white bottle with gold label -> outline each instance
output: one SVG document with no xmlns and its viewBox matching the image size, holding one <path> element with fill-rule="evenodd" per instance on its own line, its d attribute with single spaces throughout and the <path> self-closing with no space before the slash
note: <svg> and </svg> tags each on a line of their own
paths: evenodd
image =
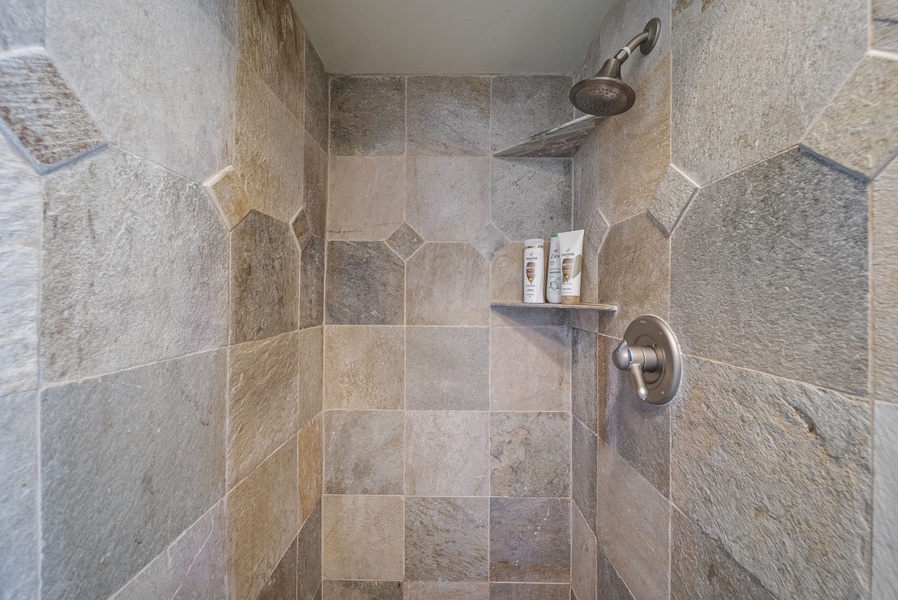
<svg viewBox="0 0 898 600">
<path fill-rule="evenodd" d="M 545 303 L 545 275 L 546 271 L 544 241 L 543 239 L 530 239 L 525 241 L 525 245 L 523 261 L 523 303 Z"/>
</svg>

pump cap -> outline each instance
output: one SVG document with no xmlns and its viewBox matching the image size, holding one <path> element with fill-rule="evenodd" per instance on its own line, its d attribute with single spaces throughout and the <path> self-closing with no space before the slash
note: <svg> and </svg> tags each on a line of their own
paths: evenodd
<svg viewBox="0 0 898 600">
<path fill-rule="evenodd" d="M 543 246 L 545 242 L 544 241 L 543 239 L 539 238 L 532 238 L 534 239 L 529 239 L 525 241 L 525 247 Z"/>
</svg>

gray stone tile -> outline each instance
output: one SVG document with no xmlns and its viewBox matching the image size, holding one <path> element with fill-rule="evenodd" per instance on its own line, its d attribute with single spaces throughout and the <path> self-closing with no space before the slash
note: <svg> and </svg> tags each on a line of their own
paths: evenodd
<svg viewBox="0 0 898 600">
<path fill-rule="evenodd" d="M 331 324 L 403 325 L 405 307 L 404 295 L 405 283 L 405 266 L 402 260 L 383 242 L 328 242 L 328 267 L 326 277 L 326 323 Z"/>
<path fill-rule="evenodd" d="M 427 243 L 409 259 L 407 271 L 407 324 L 412 325 L 441 325 L 472 326 L 487 325 L 489 320 L 489 264 L 471 245 L 451 243 Z"/>
<path fill-rule="evenodd" d="M 379 587 L 373 581 L 398 581 L 403 579 L 404 525 L 404 504 L 402 496 L 324 496 L 322 508 L 323 548 L 323 575 L 325 579 L 367 579 L 376 591 Z M 344 598 L 330 593 L 326 581 L 324 598 Z"/>
<path fill-rule="evenodd" d="M 298 436 L 298 454 L 299 502 L 298 525 L 306 524 L 321 500 L 323 488 L 323 425 L 324 413 L 320 413 L 301 429 Z"/>
<path fill-rule="evenodd" d="M 403 583 L 398 581 L 324 581 L 323 590 L 323 600 L 403 600 Z"/>
<path fill-rule="evenodd" d="M 301 209 L 300 211 L 291 223 L 291 227 L 301 251 L 306 248 L 312 236 L 308 218 L 306 214 L 305 209 Z"/>
<path fill-rule="evenodd" d="M 386 495 L 403 493 L 403 459 L 404 451 L 402 414 L 397 411 L 326 411 L 324 419 L 324 492 L 328 494 L 353 494 Z"/>
<path fill-rule="evenodd" d="M 598 255 L 610 227 L 601 209 L 603 200 L 602 185 L 599 180 L 599 157 L 603 151 L 600 147 L 600 140 L 597 133 L 588 138 L 572 161 L 573 195 L 573 230 L 584 229 L 584 240 L 583 253 L 585 261 L 581 283 L 581 302 L 597 302 L 600 284 L 598 277 Z"/>
<path fill-rule="evenodd" d="M 4 51 L 20 47 L 31 46 L 44 46 L 45 0 L 9 0 L 0 7 L 0 50 Z"/>
<path fill-rule="evenodd" d="M 797 143 L 815 118 L 847 79 L 866 52 L 868 43 L 868 12 L 864 2 L 857 0 L 834 0 L 821 12 L 816 0 L 797 0 L 786 5 L 774 0 L 764 0 L 736 5 L 685 0 L 674 5 L 672 27 L 673 55 L 689 60 L 676 60 L 673 65 L 672 162 L 697 183 L 703 185 L 767 157 Z M 778 57 L 777 69 L 760 69 L 746 75 L 739 66 L 757 59 L 759 53 Z M 725 34 L 729 42 L 724 45 L 714 42 Z M 808 52 L 813 52 L 814 60 L 808 62 Z M 695 64 L 705 65 L 703 69 L 694 69 Z"/>
<path fill-rule="evenodd" d="M 491 372 L 491 409 L 510 411 L 570 411 L 570 372 L 571 358 L 569 329 L 562 327 L 498 327 L 491 329 L 490 356 Z"/>
<path fill-rule="evenodd" d="M 385 242 L 404 260 L 407 260 L 424 242 L 420 235 L 406 223 L 402 223 Z"/>
<path fill-rule="evenodd" d="M 406 187 L 407 195 L 406 220 L 426 241 L 438 241 L 471 242 L 490 220 L 490 159 L 485 157 L 413 157 L 408 160 Z"/>
<path fill-rule="evenodd" d="M 692 600 L 696 598 L 725 598 L 735 600 L 775 600 L 774 596 L 760 584 L 756 578 L 746 571 L 726 552 L 678 510 L 674 509 L 672 513 L 671 556 L 671 600 Z"/>
<path fill-rule="evenodd" d="M 261 464 L 253 473 L 230 492 L 227 498 L 228 513 L 229 595 L 235 598 L 256 598 L 296 536 L 297 526 L 298 495 L 296 439 L 284 445 Z"/>
<path fill-rule="evenodd" d="M 406 174 L 406 159 L 399 157 L 351 157 L 332 156 L 330 162 L 327 214 L 328 240 L 386 240 L 405 220 Z"/>
<path fill-rule="evenodd" d="M 323 325 L 325 309 L 324 303 L 325 285 L 325 266 L 326 244 L 322 238 L 315 236 L 310 236 L 309 242 L 300 254 L 299 326 L 303 329 Z"/>
<path fill-rule="evenodd" d="M 399 156 L 405 153 L 406 141 L 405 80 L 401 77 L 371 76 L 343 76 L 331 78 L 330 113 L 330 151 L 333 156 L 363 155 L 368 156 Z"/>
<path fill-rule="evenodd" d="M 0 198 L 4 198 L 0 207 L 0 262 L 3 266 L 0 284 L 4 292 L 0 297 L 0 395 L 38 388 L 38 311 L 40 244 L 42 212 L 41 186 L 39 178 L 18 153 L 0 136 Z"/>
<path fill-rule="evenodd" d="M 323 330 L 322 326 L 299 331 L 299 357 L 298 366 L 299 388 L 299 427 L 303 427 L 316 415 L 323 409 L 323 389 L 324 353 Z"/>
<path fill-rule="evenodd" d="M 566 584 L 547 584 L 541 583 L 537 584 L 519 583 L 490 583 L 490 600 L 570 600 L 570 586 Z"/>
<path fill-rule="evenodd" d="M 577 600 L 596 600 L 597 594 L 597 541 L 594 531 L 586 521 L 577 506 L 572 504 L 571 586 Z"/>
<path fill-rule="evenodd" d="M 297 329 L 299 284 L 299 256 L 290 225 L 254 210 L 231 232 L 231 263 L 233 275 L 231 290 L 232 331 L 231 342 L 236 343 L 261 339 Z"/>
<path fill-rule="evenodd" d="M 67 0 L 46 0 L 46 47 L 108 141 L 197 182 L 201 182 L 231 163 L 232 151 L 236 49 L 199 2 L 141 0 L 127 3 L 116 0 L 91 0 L 73 5 Z"/>
<path fill-rule="evenodd" d="M 570 416 L 565 413 L 521 413 L 495 412 L 490 414 L 490 451 L 491 459 L 490 490 L 491 496 L 514 497 L 546 497 L 569 498 L 571 493 L 571 465 Z"/>
<path fill-rule="evenodd" d="M 327 152 L 325 151 L 326 143 L 320 144 L 306 131 L 303 152 L 303 175 L 304 179 L 303 188 L 304 207 L 312 234 L 325 239 L 327 230 L 327 211 L 329 183 L 329 165 Z"/>
<path fill-rule="evenodd" d="M 305 40 L 305 58 L 304 62 L 305 70 L 305 101 L 304 122 L 305 128 L 318 142 L 323 147 L 327 147 L 328 143 L 329 80 L 328 75 L 317 51 L 312 44 L 307 34 Z"/>
<path fill-rule="evenodd" d="M 673 502 L 694 522 L 777 597 L 802 598 L 837 597 L 864 597 L 868 594 L 871 538 L 869 511 L 872 498 L 871 417 L 870 404 L 832 392 L 754 372 L 688 357 L 684 365 L 685 385 L 673 409 L 671 482 Z M 815 548 L 827 547 L 825 554 Z"/>
<path fill-rule="evenodd" d="M 0 419 L 4 424 L 3 444 L 0 448 L 0 477 L 4 483 L 0 490 L 0 512 L 4 515 L 0 529 L 0 579 L 3 583 L 3 592 L 8 598 L 37 599 L 39 592 L 40 557 L 38 500 L 37 496 L 38 476 L 38 442 L 36 434 L 38 419 L 38 407 L 37 392 L 21 392 L 0 397 Z"/>
<path fill-rule="evenodd" d="M 322 573 L 322 555 L 321 551 L 322 531 L 320 501 L 300 530 L 297 543 L 297 563 L 298 577 L 297 594 L 298 600 L 314 600 L 316 592 L 320 589 Z"/>
<path fill-rule="evenodd" d="M 45 598 L 106 597 L 118 589 L 220 498 L 224 491 L 226 360 L 225 351 L 213 351 L 44 390 L 41 397 L 42 590 Z"/>
<path fill-rule="evenodd" d="M 791 150 L 700 190 L 672 240 L 671 322 L 685 352 L 853 393 L 864 393 L 867 388 L 867 324 L 868 318 L 867 247 L 868 193 L 863 183 L 835 170 L 802 153 Z M 808 339 L 808 315 L 827 327 L 817 328 Z"/>
<path fill-rule="evenodd" d="M 571 456 L 572 466 L 572 497 L 574 504 L 580 511 L 594 535 L 597 531 L 596 515 L 597 511 L 597 436 L 575 417 L 572 421 L 572 452 Z"/>
<path fill-rule="evenodd" d="M 296 600 L 297 596 L 297 542 L 295 539 L 269 577 L 256 600 Z"/>
<path fill-rule="evenodd" d="M 490 498 L 490 580 L 512 582 L 539 582 L 543 583 L 570 582 L 570 501 L 564 499 L 512 498 Z"/>
<path fill-rule="evenodd" d="M 406 331 L 406 408 L 417 410 L 489 410 L 489 330 L 484 328 L 426 327 L 409 327 Z"/>
<path fill-rule="evenodd" d="M 405 494 L 417 496 L 489 496 L 489 479 L 490 415 L 484 412 L 448 411 L 408 411 L 405 415 Z"/>
<path fill-rule="evenodd" d="M 877 49 L 887 51 L 898 52 L 898 4 L 893 0 L 872 0 L 872 46 Z"/>
<path fill-rule="evenodd" d="M 326 386 L 324 406 L 329 409 L 402 409 L 404 396 L 404 373 L 405 333 L 403 327 L 361 326 L 327 326 L 325 332 L 325 376 Z"/>
<path fill-rule="evenodd" d="M 44 380 L 50 382 L 84 377 L 221 346 L 227 342 L 228 314 L 228 236 L 214 207 L 209 202 L 200 186 L 112 147 L 107 152 L 82 161 L 71 168 L 50 175 L 44 179 L 44 208 L 41 322 L 41 357 Z"/>
<path fill-rule="evenodd" d="M 490 152 L 490 78 L 482 76 L 423 76 L 408 78 L 407 108 L 408 112 L 408 155 L 451 156 L 465 155 L 488 156 Z"/>
<path fill-rule="evenodd" d="M 37 172 L 45 173 L 75 159 L 79 156 L 102 147 L 105 143 L 97 126 L 43 49 L 32 48 L 0 58 L 0 117 L 16 140 Z"/>
<path fill-rule="evenodd" d="M 239 224 L 252 208 L 253 200 L 247 191 L 245 184 L 241 179 L 239 174 L 231 164 L 222 170 L 203 182 L 204 189 L 219 210 L 225 221 L 230 231 Z"/>
<path fill-rule="evenodd" d="M 570 75 L 503 75 L 492 77 L 491 106 L 492 151 L 500 151 L 535 134 L 558 126 L 572 119 L 574 110 L 567 97 L 572 83 Z"/>
<path fill-rule="evenodd" d="M 872 240 L 872 266 L 871 280 L 872 290 L 873 356 L 872 364 L 875 396 L 878 401 L 898 402 L 898 242 L 898 160 L 896 160 L 874 181 L 872 188 L 872 216 L 871 220 Z"/>
<path fill-rule="evenodd" d="M 898 566 L 895 561 L 895 557 L 898 552 L 898 506 L 894 503 L 898 490 L 898 430 L 898 406 L 877 402 L 875 411 L 874 464 L 873 527 L 873 600 L 887 600 L 898 595 Z"/>
<path fill-rule="evenodd" d="M 471 243 L 486 260 L 491 261 L 509 242 L 498 228 L 490 222 L 476 236 Z"/>
<path fill-rule="evenodd" d="M 405 582 L 405 600 L 457 600 L 463 598 L 467 600 L 490 600 L 489 584 L 474 582 Z"/>
<path fill-rule="evenodd" d="M 598 553 L 597 589 L 602 593 L 601 600 L 634 600 L 633 596 L 608 558 L 600 547 Z"/>
<path fill-rule="evenodd" d="M 519 241 L 534 237 L 548 238 L 552 233 L 570 230 L 572 197 L 571 161 L 567 159 L 505 159 L 492 161 L 491 210 L 493 222 L 510 240 Z"/>
<path fill-rule="evenodd" d="M 198 0 L 199 6 L 218 27 L 224 36 L 233 44 L 237 44 L 237 9 L 236 2 L 229 0 Z"/>
<path fill-rule="evenodd" d="M 597 377 L 598 343 L 596 334 L 578 329 L 572 329 L 572 338 L 571 351 L 572 355 L 571 378 L 572 414 L 595 433 L 598 429 L 598 422 L 597 418 L 599 386 Z"/>
<path fill-rule="evenodd" d="M 426 581 L 488 581 L 489 574 L 489 498 L 434 498 L 419 497 L 405 499 L 405 576 L 407 580 Z"/>
<path fill-rule="evenodd" d="M 298 366 L 300 349 L 298 333 L 293 332 L 262 340 L 237 345 L 230 348 L 228 360 L 229 376 L 228 411 L 228 485 L 233 486 L 247 476 L 267 457 L 298 431 L 298 401 L 300 393 Z"/>
<path fill-rule="evenodd" d="M 898 60 L 868 55 L 861 63 L 851 77 L 811 127 L 802 143 L 817 153 L 824 156 L 853 171 L 872 178 L 893 159 L 898 148 L 898 66 Z"/>
<path fill-rule="evenodd" d="M 495 254 L 490 264 L 490 301 L 521 302 L 523 294 L 522 289 L 523 252 L 524 248 L 523 242 L 510 242 Z"/>
<path fill-rule="evenodd" d="M 649 213 L 662 228 L 668 236 L 672 234 L 678 222 L 698 188 L 696 184 L 687 177 L 674 165 L 670 165 L 662 180 L 648 209 Z"/>
</svg>

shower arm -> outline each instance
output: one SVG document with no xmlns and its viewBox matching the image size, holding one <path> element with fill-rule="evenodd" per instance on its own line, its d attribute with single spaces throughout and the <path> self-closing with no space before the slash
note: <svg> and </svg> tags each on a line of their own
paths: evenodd
<svg viewBox="0 0 898 600">
<path fill-rule="evenodd" d="M 647 29 L 636 36 L 627 44 L 616 53 L 614 57 L 616 59 L 622 64 L 629 58 L 633 51 L 644 43 L 648 41 L 650 37 L 650 33 Z"/>
<path fill-rule="evenodd" d="M 643 54 L 647 55 L 653 50 L 658 40 L 660 29 L 660 20 L 656 18 L 652 18 L 646 25 L 643 31 L 633 38 L 627 45 L 622 48 L 610 59 L 605 62 L 595 77 L 607 77 L 620 78 L 620 67 L 631 55 L 638 47 Z"/>
</svg>

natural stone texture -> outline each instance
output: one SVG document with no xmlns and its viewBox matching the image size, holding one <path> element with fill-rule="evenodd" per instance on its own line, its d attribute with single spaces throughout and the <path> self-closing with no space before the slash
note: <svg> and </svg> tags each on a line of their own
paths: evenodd
<svg viewBox="0 0 898 600">
<path fill-rule="evenodd" d="M 233 166 L 229 165 L 202 183 L 208 195 L 219 210 L 229 230 L 237 226 L 252 208 L 253 202 L 246 190 L 244 183 Z"/>
<path fill-rule="evenodd" d="M 490 581 L 569 582 L 570 572 L 570 501 L 565 499 L 509 498 L 490 498 Z"/>
<path fill-rule="evenodd" d="M 0 7 L 0 52 L 24 46 L 44 46 L 45 0 L 7 0 Z"/>
<path fill-rule="evenodd" d="M 304 123 L 306 131 L 313 136 L 322 147 L 328 147 L 328 136 L 329 86 L 328 75 L 317 51 L 312 44 L 307 34 L 305 40 L 305 91 L 305 100 Z"/>
<path fill-rule="evenodd" d="M 898 171 L 898 160 L 895 160 L 873 184 L 872 197 L 872 245 L 872 272 L 871 283 L 872 287 L 873 357 L 872 364 L 875 396 L 878 401 L 898 402 L 898 240 Z"/>
<path fill-rule="evenodd" d="M 301 429 L 316 415 L 323 409 L 323 371 L 324 367 L 323 356 L 324 347 L 323 342 L 323 326 L 299 331 L 299 361 L 298 366 L 300 387 L 299 400 L 299 418 L 298 425 Z"/>
<path fill-rule="evenodd" d="M 511 413 L 493 412 L 490 417 L 490 451 L 491 459 L 490 490 L 491 496 L 516 497 L 571 497 L 571 458 L 570 417 L 567 413 Z"/>
<path fill-rule="evenodd" d="M 484 228 L 471 242 L 474 247 L 486 260 L 491 261 L 509 242 L 498 228 L 495 227 L 492 223 L 488 223 Z"/>
<path fill-rule="evenodd" d="M 875 416 L 876 420 L 874 450 L 875 461 L 874 468 L 875 474 L 873 504 L 873 600 L 887 600 L 898 595 L 898 567 L 894 558 L 898 553 L 898 507 L 895 502 L 898 491 L 898 406 L 877 402 Z"/>
<path fill-rule="evenodd" d="M 694 524 L 678 510 L 674 509 L 672 513 L 671 556 L 671 600 L 693 600 L 697 598 L 725 598 L 735 600 L 775 600 L 774 596 L 759 583 L 756 578 L 746 571 L 712 539 L 707 536 Z"/>
<path fill-rule="evenodd" d="M 230 568 L 229 591 L 233 598 L 256 598 L 264 586 L 268 578 L 296 536 L 297 511 L 299 506 L 297 474 L 296 440 L 292 439 L 268 458 L 248 477 L 228 494 L 228 541 Z"/>
<path fill-rule="evenodd" d="M 216 24 L 228 40 L 233 44 L 237 44 L 237 11 L 236 2 L 231 2 L 231 0 L 198 0 L 200 7 Z"/>
<path fill-rule="evenodd" d="M 304 180 L 303 189 L 304 207 L 312 234 L 325 239 L 327 230 L 327 214 L 329 179 L 328 173 L 329 167 L 328 156 L 324 149 L 327 144 L 321 145 L 306 131 L 303 152 L 303 174 Z"/>
<path fill-rule="evenodd" d="M 893 52 L 898 52 L 898 4 L 893 0 L 872 0 L 872 46 L 878 49 Z"/>
<path fill-rule="evenodd" d="M 322 531 L 320 501 L 300 530 L 297 543 L 297 561 L 298 579 L 297 594 L 298 600 L 314 600 L 316 593 L 320 590 L 322 574 Z"/>
<path fill-rule="evenodd" d="M 466 325 L 470 326 L 487 325 L 489 320 L 489 265 L 473 247 L 467 244 L 445 243 L 427 243 L 409 259 L 407 269 L 407 324 L 412 325 Z"/>
<path fill-rule="evenodd" d="M 670 165 L 662 180 L 648 209 L 649 213 L 662 228 L 668 236 L 672 234 L 681 217 L 698 188 L 698 186 L 686 176 L 674 165 Z"/>
<path fill-rule="evenodd" d="M 232 344 L 261 339 L 297 329 L 298 313 L 298 297 L 299 255 L 290 226 L 271 217 L 254 210 L 231 233 L 231 263 L 233 278 L 231 289 L 232 332 L 231 337 Z"/>
<path fill-rule="evenodd" d="M 40 554 L 39 549 L 39 510 L 37 494 L 38 478 L 38 442 L 36 434 L 38 419 L 38 407 L 37 392 L 23 392 L 0 397 L 0 422 L 4 423 L 3 443 L 0 447 L 0 479 L 4 482 L 0 489 L 0 514 L 4 515 L 0 527 L 0 579 L 3 583 L 2 597 L 6 600 L 22 599 L 37 600 L 39 593 Z"/>
<path fill-rule="evenodd" d="M 406 276 L 404 262 L 383 242 L 328 242 L 328 265 L 326 277 L 326 322 L 330 324 L 403 325 L 405 309 L 404 293 Z"/>
<path fill-rule="evenodd" d="M 323 434 L 322 429 L 323 413 L 318 415 L 299 431 L 298 438 L 298 462 L 299 496 L 300 507 L 298 515 L 298 521 L 300 525 L 306 520 L 320 502 L 323 489 Z"/>
<path fill-rule="evenodd" d="M 351 157 L 332 156 L 330 164 L 327 222 L 328 240 L 385 240 L 405 219 L 404 203 L 406 192 L 406 160 L 399 157 Z"/>
<path fill-rule="evenodd" d="M 325 496 L 323 500 L 323 573 L 325 579 L 403 580 L 404 516 L 403 498 L 398 496 Z M 341 596 L 331 596 L 326 588 L 324 598 Z"/>
<path fill-rule="evenodd" d="M 109 142 L 199 183 L 231 163 L 233 126 L 236 49 L 219 28 L 219 24 L 199 2 L 141 0 L 124 3 L 117 0 L 87 0 L 74 5 L 68 0 L 47 0 L 46 47 Z"/>
<path fill-rule="evenodd" d="M 396 411 L 326 411 L 324 419 L 324 492 L 328 494 L 353 494 L 386 495 L 403 493 L 403 458 L 404 450 L 402 413 Z"/>
<path fill-rule="evenodd" d="M 408 155 L 452 156 L 464 155 L 488 156 L 490 151 L 490 78 L 481 76 L 423 76 L 407 78 L 408 124 Z"/>
<path fill-rule="evenodd" d="M 417 496 L 484 496 L 489 494 L 489 414 L 484 412 L 444 411 L 407 411 L 405 419 L 405 494 Z"/>
<path fill-rule="evenodd" d="M 0 58 L 0 117 L 19 144 L 27 158 L 38 172 L 45 173 L 105 144 L 102 136 L 92 119 L 43 49 L 32 48 L 10 54 Z"/>
<path fill-rule="evenodd" d="M 241 62 L 240 67 L 248 70 L 265 83 L 296 119 L 302 122 L 304 101 L 304 33 L 290 3 L 283 0 L 237 0 L 237 11 L 239 22 L 238 48 Z"/>
<path fill-rule="evenodd" d="M 585 116 L 575 120 L 567 122 L 554 128 L 534 135 L 518 142 L 513 146 L 496 153 L 495 157 L 567 158 L 573 157 L 578 151 L 580 146 L 592 133 L 603 118 L 591 116 Z"/>
<path fill-rule="evenodd" d="M 572 537 L 571 560 L 571 586 L 577 600 L 596 600 L 597 588 L 597 541 L 593 530 L 584 518 L 580 511 L 573 505 L 572 510 Z"/>
<path fill-rule="evenodd" d="M 568 95 L 572 83 L 570 75 L 504 75 L 493 77 L 491 96 L 491 138 L 493 152 L 500 151 L 535 134 L 555 127 L 571 120 L 573 113 L 573 108 L 569 102 Z"/>
<path fill-rule="evenodd" d="M 634 600 L 633 596 L 600 546 L 598 552 L 597 589 L 601 591 L 601 596 L 600 600 Z"/>
<path fill-rule="evenodd" d="M 520 241 L 534 237 L 548 238 L 551 234 L 569 230 L 571 224 L 572 188 L 571 161 L 567 159 L 505 159 L 492 162 L 491 211 L 494 224 L 511 240 Z"/>
<path fill-rule="evenodd" d="M 672 162 L 697 183 L 703 185 L 769 156 L 798 142 L 808 127 L 848 78 L 868 48 L 868 4 L 862 0 L 834 0 L 821 12 L 817 0 L 796 0 L 785 5 L 775 0 L 760 0 L 735 4 L 683 0 L 674 6 L 672 29 L 673 55 L 679 58 L 673 64 Z M 777 68 L 756 70 L 747 74 L 739 67 L 757 59 L 760 54 L 777 58 Z M 727 44 L 717 43 L 721 36 L 726 36 Z M 813 52 L 814 60 L 808 61 L 808 52 Z"/>
<path fill-rule="evenodd" d="M 570 600 L 570 586 L 566 584 L 531 584 L 509 583 L 490 583 L 490 600 Z"/>
<path fill-rule="evenodd" d="M 418 157 L 407 160 L 407 195 L 406 220 L 426 241 L 446 241 L 471 242 L 490 220 L 490 159 L 475 157 Z"/>
<path fill-rule="evenodd" d="M 323 325 L 325 309 L 325 267 L 326 245 L 324 240 L 316 236 L 310 236 L 309 242 L 300 254 L 299 324 L 302 329 Z"/>
<path fill-rule="evenodd" d="M 405 576 L 407 580 L 428 581 L 488 581 L 489 574 L 489 500 L 485 498 L 418 498 L 406 498 L 405 511 Z"/>
<path fill-rule="evenodd" d="M 470 600 L 490 600 L 490 587 L 488 583 L 464 582 L 408 582 L 405 584 L 406 590 L 405 600 L 457 600 L 461 599 Z"/>
<path fill-rule="evenodd" d="M 309 224 L 309 221 L 303 208 L 292 221 L 291 226 L 301 252 L 308 246 L 312 236 Z"/>
<path fill-rule="evenodd" d="M 407 260 L 424 242 L 420 235 L 406 223 L 402 223 L 389 237 L 386 242 L 403 260 Z"/>
<path fill-rule="evenodd" d="M 603 151 L 600 147 L 600 140 L 597 133 L 587 139 L 572 162 L 573 194 L 573 230 L 584 230 L 583 254 L 584 258 L 583 273 L 581 277 L 581 302 L 597 302 L 600 284 L 598 277 L 598 255 L 609 229 L 609 225 L 601 211 L 603 203 L 603 194 L 602 185 L 599 180 L 599 156 Z"/>
<path fill-rule="evenodd" d="M 258 595 L 257 600 L 296 600 L 297 596 L 297 542 L 294 540 L 266 582 L 264 587 Z"/>
<path fill-rule="evenodd" d="M 484 328 L 422 327 L 409 327 L 406 331 L 406 408 L 422 410 L 489 410 L 489 330 Z"/>
<path fill-rule="evenodd" d="M 510 242 L 497 252 L 491 263 L 490 301 L 521 302 L 523 295 L 522 285 L 523 253 L 524 247 L 523 242 Z"/>
<path fill-rule="evenodd" d="M 571 358 L 569 329 L 562 327 L 502 327 L 492 329 L 490 347 L 491 380 L 490 385 L 492 410 L 531 411 L 570 411 L 570 374 Z"/>
<path fill-rule="evenodd" d="M 328 326 L 325 330 L 325 409 L 399 409 L 403 408 L 404 388 L 404 368 L 405 335 L 402 327 L 352 326 Z"/>
<path fill-rule="evenodd" d="M 344 76 L 331 79 L 330 112 L 330 150 L 332 156 L 364 155 L 369 156 L 399 156 L 405 153 L 406 140 L 405 82 L 403 77 L 369 76 Z"/>
<path fill-rule="evenodd" d="M 689 353 L 805 381 L 852 393 L 863 394 L 867 388 L 868 257 L 867 252 L 868 193 L 863 183 L 793 149 L 728 178 L 701 189 L 673 239 L 671 302 L 672 324 L 684 349 Z M 826 327 L 808 328 L 809 315 Z"/>
<path fill-rule="evenodd" d="M 324 600 L 403 600 L 403 583 L 398 581 L 324 581 Z"/>
<path fill-rule="evenodd" d="M 41 314 L 41 356 L 44 381 L 51 382 L 108 372 L 224 345 L 227 341 L 228 315 L 228 240 L 218 215 L 206 198 L 202 187 L 112 147 L 106 152 L 45 178 Z"/>
<path fill-rule="evenodd" d="M 673 411 L 671 496 L 677 506 L 777 597 L 803 598 L 868 596 L 871 538 L 869 511 L 872 498 L 871 416 L 869 403 L 783 379 L 689 357 L 684 364 L 685 382 Z"/>
<path fill-rule="evenodd" d="M 298 374 L 299 346 L 298 334 L 294 332 L 255 342 L 250 342 L 234 346 L 230 350 L 228 359 L 229 377 L 228 412 L 228 483 L 231 487 L 247 476 L 267 457 L 298 431 L 298 400 L 300 391 Z"/>
<path fill-rule="evenodd" d="M 576 417 L 594 433 L 598 431 L 598 421 L 597 416 L 599 391 L 597 363 L 598 357 L 598 342 L 596 334 L 578 329 L 572 329 L 572 336 L 571 351 L 572 355 L 571 378 L 572 414 Z"/>
<path fill-rule="evenodd" d="M 234 165 L 244 184 L 246 193 L 252 198 L 253 208 L 284 222 L 290 222 L 302 206 L 304 195 L 304 133 L 301 122 L 284 105 L 265 83 L 248 69 L 241 60 L 237 73 L 236 100 L 235 154 Z M 252 0 L 241 0 L 250 4 Z"/>
<path fill-rule="evenodd" d="M 0 266 L 0 285 L 4 291 L 0 296 L 0 395 L 38 388 L 38 308 L 40 249 L 42 209 L 40 178 L 0 135 Z"/>
<path fill-rule="evenodd" d="M 224 493 L 226 352 L 216 350 L 67 385 L 46 388 L 41 395 L 41 427 L 42 593 L 44 598 L 108 597 L 162 551 L 177 535 L 197 520 Z"/>
<path fill-rule="evenodd" d="M 598 31 L 590 43 L 582 60 L 573 73 L 572 83 L 575 84 L 584 79 L 592 77 L 598 72 L 606 58 L 602 53 L 600 47 L 600 37 Z M 575 109 L 575 113 L 579 115 L 585 114 Z M 621 6 L 628 6 L 626 3 Z"/>
<path fill-rule="evenodd" d="M 882 170 L 894 157 L 898 148 L 898 59 L 869 56 L 863 60 L 854 73 L 812 126 L 802 143 L 815 152 L 828 158 L 853 171 L 872 178 Z"/>
<path fill-rule="evenodd" d="M 212 600 L 226 600 L 227 561 L 224 502 L 219 501 L 146 566 L 125 586 L 112 596 L 109 600 L 184 600 L 196 598 L 208 598 Z"/>
<path fill-rule="evenodd" d="M 594 536 L 597 532 L 596 516 L 597 512 L 597 449 L 598 439 L 595 433 L 590 430 L 578 419 L 574 417 L 572 424 L 572 442 L 571 465 L 573 483 L 572 488 L 572 498 L 574 505 L 580 510 Z"/>
</svg>

